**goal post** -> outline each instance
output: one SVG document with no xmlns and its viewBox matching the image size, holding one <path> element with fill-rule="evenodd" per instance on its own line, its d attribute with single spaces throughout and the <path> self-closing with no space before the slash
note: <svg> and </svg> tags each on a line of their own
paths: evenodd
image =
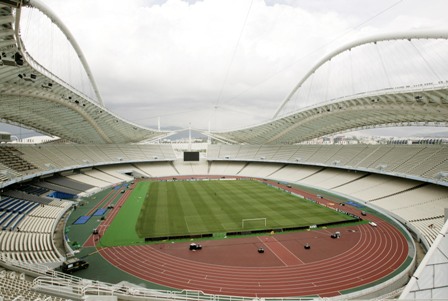
<svg viewBox="0 0 448 301">
<path fill-rule="evenodd" d="M 266 227 L 267 225 L 267 218 L 263 217 L 264 218 L 258 218 L 242 219 L 242 229 L 253 228 L 262 227 L 260 226 Z"/>
</svg>

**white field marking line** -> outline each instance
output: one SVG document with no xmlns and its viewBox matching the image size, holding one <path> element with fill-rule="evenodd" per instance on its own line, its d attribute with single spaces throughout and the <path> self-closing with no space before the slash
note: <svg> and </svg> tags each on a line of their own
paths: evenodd
<svg viewBox="0 0 448 301">
<path fill-rule="evenodd" d="M 271 248 L 266 244 L 263 241 L 260 237 L 256 237 L 271 251 L 272 255 L 273 253 L 285 266 L 289 266 L 274 252 L 273 252 Z"/>
<path fill-rule="evenodd" d="M 282 247 L 294 257 L 298 259 L 303 265 L 305 263 L 298 257 L 287 248 L 280 242 L 274 237 L 271 237 L 276 241 L 274 242 L 280 243 Z"/>
<path fill-rule="evenodd" d="M 184 220 L 187 227 L 187 231 L 190 233 L 191 233 L 187 220 L 187 218 L 188 217 L 184 216 Z"/>
</svg>

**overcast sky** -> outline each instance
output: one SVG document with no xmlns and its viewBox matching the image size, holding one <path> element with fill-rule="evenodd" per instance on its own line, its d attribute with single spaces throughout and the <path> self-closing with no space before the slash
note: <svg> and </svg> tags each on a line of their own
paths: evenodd
<svg viewBox="0 0 448 301">
<path fill-rule="evenodd" d="M 268 120 L 286 96 L 311 66 L 323 55 L 347 42 L 366 35 L 417 29 L 427 30 L 448 29 L 448 0 L 212 0 L 197 1 L 175 0 L 45 0 L 46 4 L 61 18 L 77 40 L 90 65 L 106 107 L 126 119 L 141 125 L 155 127 L 159 116 L 162 127 L 172 126 L 202 128 L 206 129 L 210 120 L 212 130 L 236 128 Z"/>
</svg>

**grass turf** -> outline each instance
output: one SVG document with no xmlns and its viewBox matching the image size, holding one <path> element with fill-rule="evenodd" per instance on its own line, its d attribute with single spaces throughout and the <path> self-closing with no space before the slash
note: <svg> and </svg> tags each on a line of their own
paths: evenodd
<svg viewBox="0 0 448 301">
<path fill-rule="evenodd" d="M 257 181 L 239 180 L 237 181 L 190 181 L 168 182 L 142 182 L 138 184 L 110 226 L 101 240 L 102 245 L 119 245 L 143 242 L 145 238 L 183 236 L 212 233 L 222 233 L 255 230 L 299 227 L 326 223 L 352 220 L 351 217 L 302 199 L 280 190 L 266 185 Z M 263 220 L 247 221 L 243 230 L 242 225 L 242 219 L 259 219 L 266 218 L 266 227 Z"/>
<path fill-rule="evenodd" d="M 119 213 L 115 217 L 100 240 L 100 244 L 103 246 L 113 246 L 135 244 L 145 242 L 136 234 L 135 228 L 139 213 L 144 201 L 145 197 L 148 192 L 150 186 L 150 182 L 140 182 L 133 190 L 131 194 L 121 208 L 115 208 L 114 210 L 119 209 Z"/>
</svg>

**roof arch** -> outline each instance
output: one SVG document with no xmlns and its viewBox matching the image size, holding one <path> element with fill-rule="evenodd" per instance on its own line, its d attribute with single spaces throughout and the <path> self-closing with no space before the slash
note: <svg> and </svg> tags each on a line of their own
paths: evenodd
<svg viewBox="0 0 448 301">
<path fill-rule="evenodd" d="M 92 73 L 85 57 L 81 49 L 76 40 L 69 30 L 65 25 L 53 11 L 46 5 L 42 1 L 38 0 L 28 0 L 25 4 L 32 7 L 39 9 L 43 13 L 49 18 L 50 18 L 55 25 L 64 33 L 67 39 L 73 48 L 76 52 L 86 72 L 88 77 L 91 82 L 96 97 L 100 105 L 104 107 L 104 104 L 101 96 Z"/>
<path fill-rule="evenodd" d="M 332 51 L 320 59 L 302 78 L 294 87 L 291 91 L 278 107 L 273 116 L 273 119 L 277 118 L 279 114 L 285 106 L 291 99 L 298 90 L 310 77 L 314 73 L 323 65 L 338 55 L 346 51 L 349 51 L 353 48 L 366 44 L 380 42 L 384 41 L 401 40 L 424 39 L 448 39 L 448 31 L 406 31 L 408 32 L 394 33 L 384 33 L 362 38 L 346 44 Z"/>
</svg>

